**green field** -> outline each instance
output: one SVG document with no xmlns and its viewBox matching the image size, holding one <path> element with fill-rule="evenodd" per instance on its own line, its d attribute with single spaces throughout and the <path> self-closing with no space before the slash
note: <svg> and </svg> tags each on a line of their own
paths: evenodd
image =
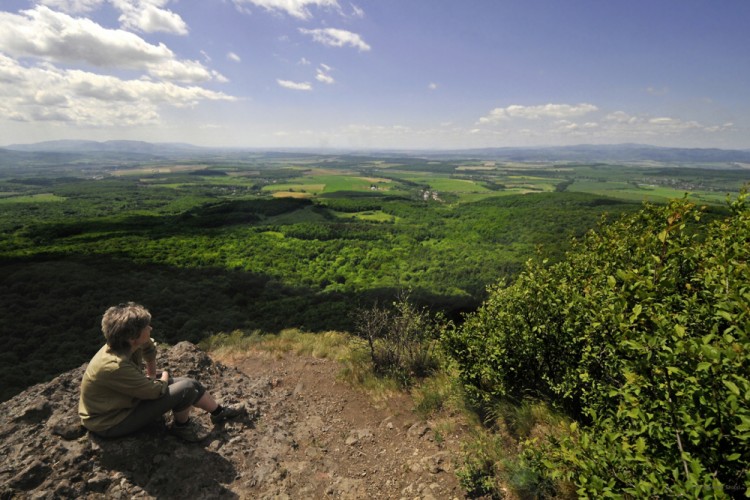
<svg viewBox="0 0 750 500">
<path fill-rule="evenodd" d="M 0 192 L 0 204 L 19 203 L 32 204 L 36 203 L 59 202 L 65 201 L 66 198 L 50 193 L 44 193 L 25 195 L 20 195 L 16 193 L 11 193 L 4 196 Z"/>
</svg>

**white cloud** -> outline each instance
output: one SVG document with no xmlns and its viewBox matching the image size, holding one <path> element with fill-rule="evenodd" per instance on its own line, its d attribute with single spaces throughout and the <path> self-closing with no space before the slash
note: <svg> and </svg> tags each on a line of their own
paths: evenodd
<svg viewBox="0 0 750 500">
<path fill-rule="evenodd" d="M 654 118 L 651 118 L 647 121 L 651 124 L 658 125 L 663 125 L 672 126 L 678 123 L 679 123 L 679 121 L 673 118 L 667 117 L 658 117 Z"/>
<path fill-rule="evenodd" d="M 64 12 L 75 13 L 82 13 L 89 12 L 99 7 L 106 0 L 38 0 L 37 3 L 39 4 L 48 6 Z"/>
<path fill-rule="evenodd" d="M 304 20 L 310 19 L 312 15 L 308 7 L 330 8 L 340 11 L 340 7 L 337 0 L 234 0 L 234 2 L 241 10 L 245 10 L 243 5 L 251 4 L 269 11 L 285 13 L 293 17 Z"/>
<path fill-rule="evenodd" d="M 316 75 L 316 80 L 326 84 L 331 84 L 335 83 L 335 79 L 329 75 L 322 73 L 319 69 Z"/>
<path fill-rule="evenodd" d="M 312 36 L 313 40 L 324 45 L 332 47 L 339 47 L 350 46 L 356 48 L 360 51 L 368 51 L 372 48 L 362 39 L 360 35 L 349 31 L 335 28 L 309 29 L 299 28 L 301 33 Z"/>
<path fill-rule="evenodd" d="M 436 90 L 438 88 L 438 84 L 434 83 L 429 83 L 428 85 L 428 89 L 431 90 Z"/>
<path fill-rule="evenodd" d="M 483 124 L 500 122 L 516 118 L 534 120 L 546 118 L 553 118 L 560 119 L 578 116 L 599 110 L 593 104 L 582 103 L 577 105 L 563 104 L 549 104 L 533 106 L 511 105 L 505 108 L 495 108 L 486 116 L 480 118 L 479 122 Z"/>
<path fill-rule="evenodd" d="M 227 53 L 227 58 L 232 61 L 237 62 L 241 62 L 241 60 L 240 56 L 235 53 L 230 51 L 230 52 Z"/>
<path fill-rule="evenodd" d="M 122 13 L 119 20 L 124 28 L 132 29 L 148 33 L 161 32 L 182 35 L 188 35 L 188 26 L 179 15 L 169 10 L 162 8 L 167 2 L 163 0 L 110 0 Z"/>
<path fill-rule="evenodd" d="M 621 111 L 616 111 L 606 115 L 603 120 L 603 130 L 609 133 L 631 137 L 640 135 L 646 138 L 654 136 L 672 136 L 685 133 L 699 131 L 711 132 L 717 130 L 715 126 L 706 126 L 694 120 L 682 120 L 678 118 L 660 116 L 662 117 L 637 116 Z"/>
<path fill-rule="evenodd" d="M 222 82 L 227 80 L 220 74 L 205 67 L 200 61 L 180 60 L 164 43 L 153 44 L 125 29 L 108 29 L 91 20 L 50 9 L 54 7 L 71 12 L 85 12 L 101 6 L 105 1 L 86 0 L 44 0 L 44 4 L 17 13 L 0 12 L 0 106 L 0 118 L 32 124 L 39 122 L 86 127 L 125 127 L 148 124 L 161 124 L 164 109 L 191 107 L 206 101 L 234 101 L 235 97 L 203 88 L 194 84 L 209 81 Z M 167 31 L 173 33 L 187 33 L 186 27 L 179 16 L 173 16 L 163 8 L 169 0 L 106 0 L 122 13 L 120 20 L 126 28 L 144 31 Z M 98 74 L 90 70 L 58 68 L 77 64 L 116 74 Z M 129 78 L 123 76 L 122 70 L 135 74 Z"/>
<path fill-rule="evenodd" d="M 158 64 L 153 64 L 148 66 L 148 71 L 150 75 L 166 80 L 195 83 L 205 82 L 211 80 L 217 81 L 223 83 L 227 82 L 227 78 L 215 71 L 209 70 L 197 61 L 180 61 L 172 59 Z"/>
<path fill-rule="evenodd" d="M 354 4 L 350 4 L 352 11 L 351 17 L 360 19 L 365 17 L 365 13 L 363 9 L 358 6 Z"/>
<path fill-rule="evenodd" d="M 303 65 L 310 65 L 311 63 L 309 60 L 304 57 L 303 57 L 299 60 L 298 64 Z"/>
<path fill-rule="evenodd" d="M 721 125 L 716 125 L 703 128 L 706 132 L 711 133 L 722 132 L 732 130 L 734 127 L 734 123 L 730 122 L 727 122 Z"/>
<path fill-rule="evenodd" d="M 160 112 L 163 107 L 184 107 L 193 106 L 203 101 L 233 101 L 234 97 L 195 86 L 184 86 L 169 82 L 157 82 L 143 79 L 129 80 L 77 70 L 63 70 L 48 64 L 28 67 L 0 53 L 0 95 L 5 96 L 0 102 L 0 115 L 12 120 L 28 122 L 43 121 L 60 122 L 83 126 L 127 126 L 156 123 L 160 120 Z"/>
<path fill-rule="evenodd" d="M 316 80 L 326 84 L 331 84 L 335 83 L 334 78 L 329 74 L 332 69 L 331 67 L 325 64 L 320 64 L 319 68 L 316 69 Z"/>
<path fill-rule="evenodd" d="M 670 116 L 651 116 L 644 114 L 635 114 L 620 110 L 612 111 L 601 110 L 596 105 L 585 103 L 572 105 L 568 104 L 550 104 L 534 106 L 513 105 L 503 108 L 495 108 L 487 115 L 480 118 L 469 133 L 489 140 L 492 134 L 502 134 L 505 141 L 529 144 L 574 144 L 583 142 L 602 143 L 639 142 L 658 144 L 690 143 L 706 134 L 724 132 L 733 130 L 732 123 L 716 124 L 705 124 L 698 121 Z"/>
<path fill-rule="evenodd" d="M 281 87 L 294 90 L 299 90 L 308 91 L 312 90 L 312 85 L 307 82 L 295 82 L 287 80 L 277 79 L 277 82 Z"/>
<path fill-rule="evenodd" d="M 101 67 L 142 68 L 148 64 L 155 63 L 173 57 L 173 53 L 163 44 L 157 46 L 148 43 L 136 35 L 122 30 L 113 30 L 104 28 L 90 20 L 71 17 L 65 14 L 54 12 L 46 7 L 40 6 L 35 9 L 22 11 L 20 15 L 0 11 L 0 45 L 5 53 L 12 56 L 30 56 L 58 62 L 82 62 Z"/>
<path fill-rule="evenodd" d="M 121 13 L 119 20 L 122 27 L 148 33 L 161 32 L 183 35 L 188 34 L 188 27 L 182 18 L 174 12 L 164 8 L 171 0 L 37 0 L 37 4 L 47 6 L 66 13 L 74 14 L 91 12 L 106 3 L 110 4 Z"/>
<path fill-rule="evenodd" d="M 72 17 L 63 13 L 55 12 L 44 6 L 39 6 L 34 9 L 23 11 L 19 14 L 0 12 L 0 46 L 6 54 L 16 57 L 31 57 L 58 63 L 71 63 L 82 62 L 98 67 L 138 70 L 144 70 L 152 75 L 171 80 L 195 82 L 214 80 L 223 81 L 222 76 L 205 68 L 199 61 L 179 61 L 170 49 L 163 44 L 153 45 L 134 34 L 120 29 L 107 29 L 88 19 Z"/>
<path fill-rule="evenodd" d="M 684 141 L 688 137 L 697 137 L 696 134 L 702 134 L 728 131 L 733 129 L 733 123 L 725 123 L 721 125 L 707 125 L 694 120 L 683 120 L 679 118 L 662 116 L 654 117 L 632 115 L 622 111 L 616 111 L 605 116 L 597 132 L 605 136 L 616 137 L 625 140 L 636 140 L 648 142 L 658 141 L 665 138 L 676 138 L 681 137 Z"/>
<path fill-rule="evenodd" d="M 607 114 L 604 118 L 606 121 L 620 123 L 635 123 L 639 120 L 634 116 L 632 116 L 622 111 L 615 111 L 615 112 Z"/>
</svg>

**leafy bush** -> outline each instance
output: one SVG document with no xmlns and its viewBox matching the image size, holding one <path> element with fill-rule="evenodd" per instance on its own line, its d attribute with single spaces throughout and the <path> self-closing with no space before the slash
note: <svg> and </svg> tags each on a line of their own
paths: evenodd
<svg viewBox="0 0 750 500">
<path fill-rule="evenodd" d="M 408 297 L 402 296 L 393 305 L 391 309 L 381 307 L 376 304 L 371 308 L 357 310 L 354 318 L 356 334 L 367 341 L 374 370 L 377 374 L 392 376 L 404 385 L 409 385 L 414 378 L 422 378 L 436 370 L 439 364 L 435 351 L 436 342 L 443 327 L 440 319 L 431 317 L 426 308 L 420 308 L 409 302 Z"/>
<path fill-rule="evenodd" d="M 627 216 L 576 243 L 563 262 L 551 266 L 530 262 L 513 286 L 496 286 L 483 306 L 459 330 L 445 333 L 444 343 L 456 359 L 469 396 L 480 406 L 502 399 L 530 396 L 549 400 L 578 420 L 571 434 L 550 442 L 543 453 L 529 453 L 529 462 L 550 478 L 575 482 L 579 495 L 625 494 L 639 496 L 711 495 L 722 496 L 750 493 L 750 338 L 750 216 L 744 190 L 731 205 L 731 216 L 706 224 L 699 209 L 683 199 L 662 207 L 646 205 L 638 214 Z"/>
</svg>

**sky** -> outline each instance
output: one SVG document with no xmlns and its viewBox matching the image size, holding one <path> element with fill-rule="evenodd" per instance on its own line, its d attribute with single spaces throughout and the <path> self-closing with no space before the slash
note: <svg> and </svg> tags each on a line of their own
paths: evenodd
<svg viewBox="0 0 750 500">
<path fill-rule="evenodd" d="M 750 0 L 1 0 L 0 5 L 0 146 L 60 139 L 125 140 L 190 143 L 195 145 L 257 148 L 436 149 L 634 143 L 679 147 L 750 149 Z"/>
</svg>

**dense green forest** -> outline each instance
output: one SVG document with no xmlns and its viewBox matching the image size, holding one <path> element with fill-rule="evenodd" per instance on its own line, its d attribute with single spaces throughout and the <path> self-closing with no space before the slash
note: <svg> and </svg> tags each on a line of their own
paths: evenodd
<svg viewBox="0 0 750 500">
<path fill-rule="evenodd" d="M 0 168 L 0 315 L 6 319 L 0 328 L 2 400 L 28 386 L 86 361 L 102 342 L 98 322 L 106 306 L 131 299 L 147 305 L 154 315 L 154 338 L 171 343 L 184 339 L 196 341 L 214 333 L 237 329 L 273 332 L 292 326 L 309 331 L 351 330 L 353 308 L 391 299 L 400 291 L 408 290 L 412 299 L 459 322 L 487 297 L 486 287 L 502 278 L 512 282 L 527 260 L 540 254 L 554 262 L 562 258 L 572 237 L 580 237 L 605 215 L 611 219 L 641 208 L 637 195 L 658 197 L 671 193 L 647 189 L 636 179 L 678 179 L 696 175 L 692 169 L 676 169 L 656 178 L 652 171 L 597 165 L 500 165 L 483 161 L 428 161 L 412 158 L 364 158 L 299 155 L 258 155 L 242 162 L 206 161 L 171 163 L 43 166 Z M 731 169 L 717 171 L 694 196 L 705 201 L 716 200 L 727 185 L 736 185 L 742 175 Z"/>
</svg>

